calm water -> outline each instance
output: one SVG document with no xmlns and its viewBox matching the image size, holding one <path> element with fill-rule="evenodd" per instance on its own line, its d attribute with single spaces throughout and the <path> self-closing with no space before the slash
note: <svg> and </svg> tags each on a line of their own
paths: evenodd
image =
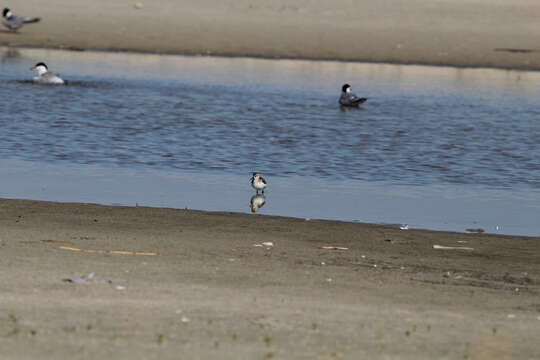
<svg viewBox="0 0 540 360">
<path fill-rule="evenodd" d="M 8 169 L 17 161 L 21 164 L 45 164 L 75 168 L 80 174 L 91 167 L 108 178 L 116 171 L 136 171 L 163 179 L 172 174 L 195 174 L 203 188 L 228 192 L 232 185 L 218 179 L 234 179 L 247 186 L 250 171 L 261 171 L 276 184 L 284 184 L 281 194 L 306 199 L 316 196 L 312 189 L 336 189 L 318 213 L 319 217 L 349 220 L 374 221 L 364 210 L 351 214 L 358 205 L 346 205 L 348 217 L 337 209 L 344 206 L 339 194 L 356 188 L 350 197 L 357 203 L 366 197 L 362 191 L 387 193 L 387 189 L 405 191 L 421 202 L 430 194 L 465 192 L 478 201 L 505 198 L 512 211 L 504 212 L 509 221 L 527 218 L 537 209 L 540 196 L 540 73 L 327 62 L 72 52 L 25 49 L 14 50 L 0 49 L 0 94 L 2 109 L 0 116 L 0 157 Z M 28 81 L 34 75 L 27 69 L 38 61 L 44 61 L 67 80 L 70 85 L 62 87 L 37 86 Z M 348 81 L 359 95 L 370 98 L 362 110 L 343 111 L 336 105 L 340 86 Z M 280 205 L 270 199 L 261 212 L 306 217 L 307 211 L 301 205 Z M 412 223 L 425 227 L 458 230 L 479 222 L 475 219 L 450 226 L 435 226 L 416 216 Z M 521 224 L 509 233 L 540 234 L 540 226 L 532 215 L 530 224 Z M 212 210 L 237 210 L 237 204 L 217 208 L 203 201 L 198 208 Z M 36 195 L 11 192 L 6 184 L 4 196 L 32 197 Z M 407 217 L 398 219 L 379 215 L 378 222 L 407 221 Z M 444 202 L 429 198 L 443 214 Z M 280 197 L 275 185 L 268 196 Z M 164 206 L 184 207 L 171 200 Z M 383 202 L 389 215 L 392 203 Z M 131 204 L 135 202 L 126 198 L 117 202 Z M 73 194 L 85 192 L 74 188 Z"/>
</svg>

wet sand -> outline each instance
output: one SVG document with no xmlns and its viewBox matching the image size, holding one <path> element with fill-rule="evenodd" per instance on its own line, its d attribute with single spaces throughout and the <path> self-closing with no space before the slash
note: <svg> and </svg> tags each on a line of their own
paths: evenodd
<svg viewBox="0 0 540 360">
<path fill-rule="evenodd" d="M 15 13 L 42 17 L 41 23 L 26 26 L 17 34 L 0 31 L 0 43 L 16 46 L 51 47 L 74 49 L 128 50 L 164 53 L 205 54 L 232 56 L 257 56 L 264 57 L 349 60 L 398 63 L 407 63 L 524 69 L 540 69 L 540 48 L 537 40 L 540 36 L 540 29 L 537 25 L 540 14 L 540 2 L 531 0 L 508 1 L 498 0 L 452 0 L 440 1 L 422 0 L 400 1 L 337 0 L 331 2 L 319 0 L 279 0 L 268 2 L 249 0 L 188 0 L 180 2 L 169 0 L 140 1 L 145 6 L 139 10 L 134 6 L 136 1 L 115 2 L 102 0 L 85 1 L 51 0 L 44 7 L 41 0 L 30 0 L 11 5 Z"/>
<path fill-rule="evenodd" d="M 94 359 L 98 358 L 141 359 L 206 358 L 237 359 L 531 359 L 540 357 L 537 335 L 540 324 L 540 238 L 533 238 L 407 230 L 364 224 L 252 215 L 138 207 L 116 207 L 1 199 L 0 204 L 0 245 L 2 278 L 0 296 L 0 344 L 4 359 Z M 66 278 L 94 272 L 96 281 L 78 284 L 62 281 Z M 475 250 L 435 250 L 432 245 L 469 247 Z M 324 250 L 322 246 L 344 247 L 348 250 Z M 253 246 L 264 242 L 273 242 L 272 248 Z"/>
</svg>

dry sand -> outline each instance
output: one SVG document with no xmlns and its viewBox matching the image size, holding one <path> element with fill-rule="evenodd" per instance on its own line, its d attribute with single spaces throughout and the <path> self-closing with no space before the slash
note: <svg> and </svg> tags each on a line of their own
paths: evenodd
<svg viewBox="0 0 540 360">
<path fill-rule="evenodd" d="M 45 7 L 43 0 L 25 0 L 9 4 L 16 13 L 42 17 L 42 23 L 25 26 L 18 35 L 0 31 L 0 43 L 18 46 L 37 46 L 82 49 L 131 50 L 152 52 L 323 59 L 355 60 L 380 62 L 499 67 L 522 69 L 540 69 L 540 25 L 540 2 L 536 0 L 376 0 L 275 0 L 269 1 L 247 0 L 147 0 L 119 1 L 97 0 L 86 1 L 64 0 L 48 0 Z M 133 6 L 139 1 L 145 6 L 141 10 Z"/>
<path fill-rule="evenodd" d="M 249 215 L 135 207 L 118 207 L 11 200 L 0 200 L 0 285 L 0 347 L 3 359 L 377 359 L 540 359 L 538 340 L 540 325 L 540 238 L 532 238 L 392 229 L 373 225 Z M 96 281 L 76 284 L 61 281 L 65 278 L 94 272 Z M 475 250 L 433 250 L 433 245 L 471 247 Z M 149 252 L 157 256 L 106 252 L 111 250 Z M 271 249 L 253 246 L 268 240 L 275 244 Z M 323 250 L 322 246 L 340 246 L 349 250 Z"/>
</svg>

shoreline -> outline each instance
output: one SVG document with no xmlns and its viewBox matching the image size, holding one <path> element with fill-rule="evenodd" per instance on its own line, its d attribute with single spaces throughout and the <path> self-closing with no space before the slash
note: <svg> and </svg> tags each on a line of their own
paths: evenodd
<svg viewBox="0 0 540 360">
<path fill-rule="evenodd" d="M 60 51 L 81 52 L 110 53 L 119 53 L 147 55 L 170 56 L 203 57 L 212 57 L 230 59 L 240 58 L 247 59 L 276 60 L 301 61 L 327 62 L 350 63 L 381 65 L 430 67 L 441 68 L 449 68 L 461 70 L 494 70 L 524 72 L 536 72 L 540 71 L 540 64 L 529 67 L 525 66 L 516 67 L 512 66 L 496 66 L 484 64 L 477 64 L 471 65 L 456 63 L 434 63 L 391 61 L 356 59 L 322 58 L 289 57 L 283 56 L 276 56 L 272 57 L 263 55 L 259 55 L 218 53 L 197 53 L 175 52 L 164 52 L 148 50 L 121 48 L 109 48 L 105 49 L 97 48 L 74 48 L 59 46 L 31 45 L 12 45 L 0 42 L 0 47 L 17 50 L 18 49 L 56 50 Z"/>
<path fill-rule="evenodd" d="M 271 191 L 266 199 L 268 204 L 258 213 L 290 217 L 335 220 L 379 224 L 408 224 L 411 228 L 465 233 L 470 228 L 483 228 L 487 233 L 511 235 L 538 236 L 539 232 L 535 216 L 540 195 L 523 189 L 519 191 L 429 184 L 411 186 L 395 184 L 359 181 L 345 181 L 288 176 L 273 178 Z M 21 160 L 3 160 L 2 165 L 4 198 L 65 202 L 93 203 L 107 205 L 145 206 L 181 209 L 185 208 L 212 211 L 225 211 L 241 213 L 251 213 L 250 203 L 253 193 L 244 186 L 245 178 L 241 175 L 228 172 L 186 171 L 179 173 L 157 168 L 108 168 L 102 164 L 82 165 L 52 163 L 48 164 Z M 226 195 L 208 186 L 222 181 L 231 184 Z M 110 60 L 110 64 L 121 62 L 126 57 L 122 55 L 120 59 Z M 410 208 L 423 203 L 429 203 L 433 206 Z M 66 182 L 77 185 L 67 187 L 62 185 Z M 308 193 L 302 187 L 312 189 Z"/>
<path fill-rule="evenodd" d="M 448 359 L 537 358 L 536 332 L 540 319 L 537 297 L 540 291 L 539 238 L 394 229 L 378 225 L 185 210 L 0 199 L 0 250 L 3 254 L 0 301 L 2 305 L 0 343 L 8 359 L 50 359 L 147 358 L 174 359 L 179 352 L 190 358 L 251 359 L 255 358 L 322 359 L 359 358 L 428 359 L 447 354 Z M 73 279 L 93 273 L 92 281 L 70 282 L 64 279 Z M 469 249 L 435 249 L 433 245 L 473 248 Z"/>
<path fill-rule="evenodd" d="M 461 0 L 457 2 L 441 2 L 436 5 L 426 0 L 415 0 L 402 7 L 389 0 L 378 2 L 340 0 L 331 4 L 320 1 L 307 1 L 293 2 L 286 0 L 263 4 L 249 0 L 238 1 L 190 0 L 183 3 L 181 8 L 172 0 L 161 0 L 146 4 L 142 9 L 136 9 L 132 3 L 112 4 L 102 0 L 97 0 L 92 8 L 65 0 L 53 0 L 47 8 L 39 7 L 37 0 L 31 0 L 13 10 L 17 13 L 42 17 L 42 22 L 23 27 L 18 34 L 0 33 L 0 45 L 80 50 L 121 51 L 167 54 L 255 57 L 273 59 L 328 60 L 414 65 L 423 65 L 524 70 L 540 70 L 540 52 L 535 41 L 540 33 L 534 22 L 540 15 L 540 5 L 530 0 L 520 0 L 518 4 L 508 4 L 495 0 Z M 349 11 L 352 6 L 362 9 L 359 13 Z"/>
<path fill-rule="evenodd" d="M 405 233 L 409 231 L 414 231 L 432 233 L 431 235 L 442 234 L 449 236 L 465 236 L 474 235 L 488 237 L 493 237 L 523 239 L 536 239 L 540 240 L 540 236 L 531 235 L 495 233 L 490 232 L 481 227 L 466 229 L 462 231 L 454 230 L 443 230 L 415 227 L 411 228 L 407 225 L 407 229 L 401 229 L 402 224 L 394 223 L 379 223 L 338 219 L 316 218 L 307 218 L 299 216 L 280 215 L 272 214 L 242 212 L 240 211 L 216 210 L 207 210 L 195 208 L 185 208 L 165 206 L 148 205 L 144 204 L 128 205 L 120 203 L 107 204 L 96 202 L 90 202 L 51 200 L 40 200 L 28 198 L 14 198 L 0 197 L 0 201 L 29 202 L 45 203 L 78 207 L 81 206 L 90 206 L 112 208 L 139 208 L 169 211 L 183 211 L 211 215 L 221 215 L 237 217 L 249 216 L 270 218 L 278 221 L 323 222 L 335 223 L 335 224 L 368 226 L 378 228 L 382 231 L 386 230 L 391 231 L 396 231 Z"/>
</svg>

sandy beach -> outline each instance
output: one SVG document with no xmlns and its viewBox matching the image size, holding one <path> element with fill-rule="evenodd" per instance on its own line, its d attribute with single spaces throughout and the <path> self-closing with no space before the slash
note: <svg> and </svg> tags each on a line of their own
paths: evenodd
<svg viewBox="0 0 540 360">
<path fill-rule="evenodd" d="M 147 52 L 282 58 L 327 59 L 398 63 L 406 63 L 522 69 L 540 69 L 539 28 L 536 23 L 540 17 L 540 2 L 529 0 L 512 1 L 484 0 L 432 1 L 428 0 L 396 1 L 339 0 L 330 2 L 306 0 L 298 1 L 283 0 L 267 2 L 248 0 L 187 0 L 180 2 L 172 0 L 141 1 L 143 8 L 135 8 L 136 1 L 84 1 L 50 0 L 45 7 L 40 0 L 30 0 L 10 4 L 16 14 L 42 17 L 41 23 L 25 26 L 17 35 L 4 31 L 0 32 L 0 43 L 15 46 L 46 47 L 74 49 L 129 50 Z"/>
<path fill-rule="evenodd" d="M 534 359 L 540 356 L 537 338 L 540 321 L 540 268 L 539 264 L 540 238 L 402 230 L 373 225 L 264 216 L 137 207 L 121 207 L 14 200 L 0 200 L 1 303 L 0 342 L 3 359 L 94 359 L 98 358 L 137 359 L 209 358 L 234 359 Z M 75 283 L 63 280 L 94 273 L 94 281 Z M 435 245 L 473 249 L 433 249 Z M 269 241 L 274 246 L 256 246 Z M 327 246 L 347 249 L 323 249 Z"/>
</svg>

